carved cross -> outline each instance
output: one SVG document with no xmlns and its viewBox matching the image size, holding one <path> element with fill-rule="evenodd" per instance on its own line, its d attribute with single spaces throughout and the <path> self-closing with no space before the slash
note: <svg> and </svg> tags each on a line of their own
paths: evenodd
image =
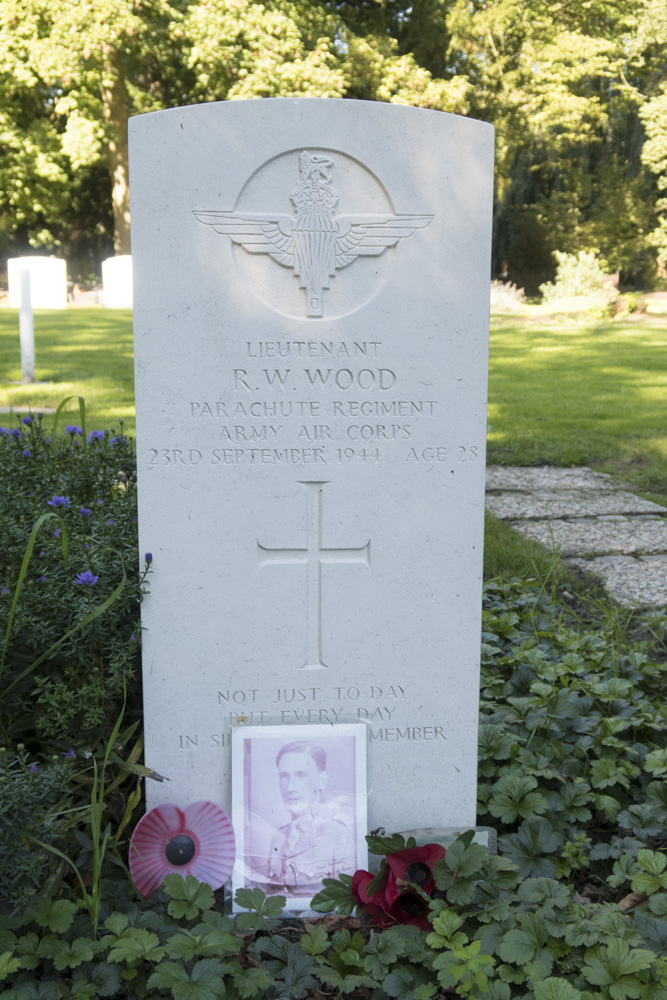
<svg viewBox="0 0 667 1000">
<path fill-rule="evenodd" d="M 258 568 L 271 565 L 305 564 L 307 568 L 307 622 L 308 634 L 307 659 L 300 669 L 320 669 L 327 668 L 322 656 L 322 564 L 358 564 L 370 568 L 370 539 L 365 545 L 354 548 L 326 548 L 322 546 L 322 494 L 327 482 L 311 481 L 300 481 L 307 490 L 307 548 L 268 548 L 258 543 Z"/>
</svg>

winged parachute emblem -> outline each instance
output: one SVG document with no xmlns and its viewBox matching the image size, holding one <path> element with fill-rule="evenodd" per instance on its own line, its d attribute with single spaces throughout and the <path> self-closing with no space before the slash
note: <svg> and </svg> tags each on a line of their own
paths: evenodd
<svg viewBox="0 0 667 1000">
<path fill-rule="evenodd" d="M 336 271 L 347 267 L 359 257 L 377 256 L 431 222 L 433 216 L 400 214 L 336 215 L 339 196 L 331 183 L 332 160 L 325 156 L 304 150 L 299 155 L 299 183 L 289 196 L 294 214 L 281 213 L 263 214 L 235 212 L 194 211 L 197 220 L 211 226 L 215 232 L 227 236 L 248 253 L 267 255 L 278 264 L 293 270 L 306 294 L 307 316 L 323 317 L 323 295 Z"/>
</svg>

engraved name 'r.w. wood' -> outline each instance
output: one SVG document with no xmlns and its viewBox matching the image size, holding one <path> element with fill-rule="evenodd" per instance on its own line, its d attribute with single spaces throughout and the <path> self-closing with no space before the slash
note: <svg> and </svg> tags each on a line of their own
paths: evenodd
<svg viewBox="0 0 667 1000">
<path fill-rule="evenodd" d="M 403 239 L 428 226 L 434 216 L 401 214 L 335 215 L 340 196 L 331 183 L 333 163 L 326 155 L 302 150 L 298 156 L 299 182 L 290 195 L 294 215 L 278 212 L 268 214 L 208 211 L 194 211 L 195 217 L 251 254 L 264 254 L 283 267 L 292 269 L 305 291 L 308 317 L 318 318 L 324 315 L 324 289 L 330 288 L 330 280 L 336 272 L 354 263 L 358 257 L 380 255 Z"/>
</svg>

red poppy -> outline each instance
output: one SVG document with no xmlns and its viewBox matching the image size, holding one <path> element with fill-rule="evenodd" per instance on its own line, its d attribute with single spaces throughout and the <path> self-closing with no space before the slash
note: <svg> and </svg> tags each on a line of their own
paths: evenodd
<svg viewBox="0 0 667 1000">
<path fill-rule="evenodd" d="M 129 865 L 132 878 L 142 895 L 147 896 L 162 884 L 167 874 L 192 875 L 216 889 L 223 885 L 231 874 L 235 859 L 235 839 L 231 822 L 225 811 L 211 801 L 203 800 L 189 805 L 183 810 L 170 803 L 161 804 L 148 811 L 137 824 L 131 839 L 129 854 Z"/>
<path fill-rule="evenodd" d="M 387 855 L 379 886 L 372 894 L 368 895 L 368 887 L 373 879 L 371 873 L 361 870 L 354 874 L 351 886 L 353 895 L 358 905 L 371 916 L 374 924 L 380 927 L 388 927 L 397 924 L 410 924 L 427 931 L 431 926 L 427 918 L 428 904 L 421 893 L 432 898 L 445 898 L 445 893 L 437 889 L 433 876 L 433 868 L 436 862 L 445 858 L 445 848 L 438 844 L 429 844 L 422 847 L 409 848 Z M 422 892 L 415 892 L 414 885 Z"/>
</svg>

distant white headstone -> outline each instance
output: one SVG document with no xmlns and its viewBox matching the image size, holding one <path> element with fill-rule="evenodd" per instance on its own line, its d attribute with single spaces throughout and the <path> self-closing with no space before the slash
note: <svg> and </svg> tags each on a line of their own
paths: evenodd
<svg viewBox="0 0 667 1000">
<path fill-rule="evenodd" d="M 65 309 L 67 305 L 67 280 L 65 260 L 52 257 L 27 256 L 16 258 L 11 258 L 7 260 L 8 269 L 9 303 L 10 308 L 20 309 L 22 304 L 21 279 L 21 272 L 28 272 L 30 276 L 30 283 L 32 307 L 36 309 Z"/>
<path fill-rule="evenodd" d="M 131 255 L 120 255 L 115 257 L 109 258 L 102 262 L 102 273 L 104 300 L 105 308 L 131 309 L 133 304 L 133 290 L 132 259 Z"/>
<path fill-rule="evenodd" d="M 147 782 L 149 806 L 168 796 L 179 805 L 208 797 L 229 808 L 231 728 L 242 725 L 366 723 L 368 740 L 369 825 L 395 829 L 475 823 L 493 138 L 492 127 L 466 118 L 390 104 L 327 100 L 278 99 L 201 105 L 140 116 L 130 121 L 137 419 L 141 549 L 154 555 L 149 594 L 142 606 L 146 761 L 171 781 L 168 788 Z"/>
</svg>

